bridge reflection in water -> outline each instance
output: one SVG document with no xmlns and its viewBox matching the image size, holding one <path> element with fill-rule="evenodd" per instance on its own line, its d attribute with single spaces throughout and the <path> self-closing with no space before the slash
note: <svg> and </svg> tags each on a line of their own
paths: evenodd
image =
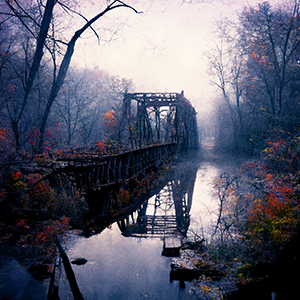
<svg viewBox="0 0 300 300">
<path fill-rule="evenodd" d="M 129 237 L 156 238 L 163 240 L 163 255 L 168 256 L 178 256 L 182 243 L 182 239 L 186 237 L 190 222 L 190 212 L 192 204 L 193 193 L 197 170 L 196 166 L 184 167 L 181 169 L 175 169 L 168 182 L 157 194 L 151 197 L 141 204 L 136 211 L 117 222 L 122 235 Z"/>
</svg>

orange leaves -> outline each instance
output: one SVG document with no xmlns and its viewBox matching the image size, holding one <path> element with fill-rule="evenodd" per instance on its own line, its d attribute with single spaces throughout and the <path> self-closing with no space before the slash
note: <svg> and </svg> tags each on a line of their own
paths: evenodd
<svg viewBox="0 0 300 300">
<path fill-rule="evenodd" d="M 251 52 L 253 53 L 251 54 L 253 59 L 255 59 L 257 62 L 257 56 L 255 52 Z"/>
<path fill-rule="evenodd" d="M 5 128 L 1 128 L 0 131 L 0 140 L 5 140 L 6 138 L 6 129 Z"/>
<path fill-rule="evenodd" d="M 267 60 L 265 56 L 261 56 L 259 59 L 258 55 L 254 52 L 252 52 L 251 55 L 253 59 L 254 59 L 257 64 L 262 65 L 260 64 L 268 65 Z"/>
<path fill-rule="evenodd" d="M 16 226 L 23 227 L 27 229 L 31 228 L 27 225 L 26 224 L 24 219 L 20 219 L 16 225 Z"/>
<path fill-rule="evenodd" d="M 300 218 L 300 206 L 299 197 L 300 193 L 299 180 L 300 176 L 299 167 L 300 138 L 293 138 L 285 140 L 269 141 L 266 149 L 264 150 L 262 159 L 245 163 L 241 175 L 238 180 L 239 184 L 235 186 L 226 184 L 225 178 L 219 178 L 215 183 L 215 189 L 222 205 L 220 209 L 221 216 L 220 221 L 225 220 L 227 225 L 231 225 L 234 220 L 234 230 L 238 230 L 238 235 L 248 242 L 250 247 L 255 250 L 260 257 L 272 257 L 279 249 L 296 231 Z M 231 217 L 236 215 L 236 220 Z M 235 191 L 230 191 L 232 187 Z"/>
<path fill-rule="evenodd" d="M 267 64 L 267 61 L 265 57 L 263 57 L 265 56 L 261 57 L 260 63 Z"/>
<path fill-rule="evenodd" d="M 59 157 L 63 156 L 62 155 L 62 152 L 64 151 L 57 149 L 55 151 L 55 155 Z"/>
<path fill-rule="evenodd" d="M 11 176 L 14 178 L 15 182 L 11 187 L 13 191 L 20 191 L 20 203 L 22 203 L 23 209 L 47 209 L 51 204 L 56 196 L 56 193 L 52 187 L 51 189 L 49 182 L 46 180 L 42 180 L 42 174 L 34 173 L 23 176 L 20 171 Z M 22 180 L 21 182 L 20 177 Z"/>
<path fill-rule="evenodd" d="M 29 195 L 31 199 L 31 204 L 32 208 L 42 209 L 43 208 L 47 208 L 49 207 L 56 196 L 56 194 L 54 190 L 50 186 L 48 182 L 49 181 L 42 181 L 33 187 L 33 188 L 29 194 Z"/>
<path fill-rule="evenodd" d="M 252 242 L 258 239 L 262 242 L 266 243 L 271 242 L 279 244 L 286 242 L 291 236 L 294 232 L 297 224 L 297 219 L 296 215 L 299 213 L 298 209 L 294 207 L 288 202 L 282 202 L 279 198 L 268 197 L 267 201 L 261 204 L 261 202 L 253 207 L 248 218 L 248 223 L 249 237 L 251 237 Z"/>
<path fill-rule="evenodd" d="M 17 172 L 13 175 L 12 176 L 13 179 L 16 180 L 22 177 L 23 176 L 21 172 L 19 171 Z"/>
<path fill-rule="evenodd" d="M 32 129 L 30 133 L 28 135 L 27 133 L 28 141 L 31 144 L 29 145 L 35 146 L 39 137 L 40 134 L 40 130 L 38 129 Z"/>
<path fill-rule="evenodd" d="M 42 178 L 42 176 L 40 174 L 36 173 L 31 173 L 33 174 L 29 174 L 27 178 L 30 185 L 31 183 L 32 185 Z"/>
<path fill-rule="evenodd" d="M 54 243 L 56 237 L 62 234 L 70 228 L 69 221 L 70 219 L 66 217 L 63 217 L 58 220 L 50 221 L 49 220 L 48 224 L 42 224 L 45 225 L 40 227 L 38 232 L 36 232 L 34 241 L 33 242 L 34 245 L 38 245 L 41 249 L 45 249 L 45 246 L 51 247 Z"/>
<path fill-rule="evenodd" d="M 0 151 L 5 151 L 9 150 L 13 148 L 14 144 L 12 141 L 11 136 L 11 132 L 5 128 L 3 127 L 1 128 L 0 129 Z"/>
<path fill-rule="evenodd" d="M 287 173 L 295 173 L 299 170 L 300 164 L 300 159 L 299 161 L 300 153 L 300 137 L 295 137 L 284 140 L 280 139 L 275 142 L 268 141 L 268 147 L 263 151 L 264 159 L 269 168 L 276 172 Z"/>
<path fill-rule="evenodd" d="M 110 111 L 104 114 L 104 119 L 108 119 L 113 120 L 114 118 L 113 114 L 116 113 L 114 111 Z"/>
<path fill-rule="evenodd" d="M 112 136 L 115 131 L 115 130 L 117 123 L 116 119 L 115 118 L 115 111 L 111 110 L 103 115 L 103 119 L 105 124 L 106 130 L 106 132 L 107 138 L 111 139 L 110 136 Z"/>
<path fill-rule="evenodd" d="M 105 122 L 106 127 L 114 127 L 116 124 L 115 116 L 116 112 L 112 110 L 110 110 L 110 111 L 106 113 L 103 115 L 103 119 Z"/>
<path fill-rule="evenodd" d="M 103 115 L 103 119 L 105 127 L 107 142 L 106 140 L 107 149 L 112 148 L 115 143 L 114 139 L 115 141 L 114 134 L 115 136 L 117 126 L 116 113 L 114 110 L 111 110 L 104 114 Z"/>
<path fill-rule="evenodd" d="M 297 190 L 294 183 L 289 175 L 288 176 L 276 173 L 269 173 L 273 170 L 261 168 L 258 162 L 257 167 L 260 171 L 256 173 L 256 178 L 254 182 L 262 182 L 263 191 L 259 199 L 254 200 L 252 206 L 248 212 L 247 225 L 247 235 L 249 240 L 256 244 L 259 240 L 260 247 L 264 247 L 270 242 L 280 245 L 282 243 L 286 242 L 295 231 L 300 211 L 299 204 L 295 200 L 297 197 Z M 272 154 L 286 143 L 281 141 L 274 143 L 270 142 L 268 143 L 272 150 L 267 152 Z"/>
<path fill-rule="evenodd" d="M 269 141 L 268 144 L 269 148 L 266 148 L 270 151 L 268 152 L 277 152 L 281 146 L 283 149 L 286 145 L 286 141 L 284 140 L 279 140 L 281 141 L 273 142 Z"/>
<path fill-rule="evenodd" d="M 43 138 L 44 139 L 43 144 L 44 148 L 46 151 L 50 151 L 53 146 L 57 144 L 57 140 L 56 139 L 59 134 L 60 129 L 61 131 L 60 124 L 61 123 L 58 123 L 54 126 L 50 127 L 46 129 Z M 41 137 L 40 129 L 36 128 L 31 128 L 26 135 L 29 144 L 33 153 L 36 153 L 36 148 L 38 144 Z"/>
<path fill-rule="evenodd" d="M 34 155 L 34 160 L 37 164 L 41 166 L 45 166 L 50 160 L 51 162 L 49 155 L 49 153 L 48 152 L 44 152 L 38 155 Z M 45 148 L 47 148 L 46 146 Z"/>
</svg>

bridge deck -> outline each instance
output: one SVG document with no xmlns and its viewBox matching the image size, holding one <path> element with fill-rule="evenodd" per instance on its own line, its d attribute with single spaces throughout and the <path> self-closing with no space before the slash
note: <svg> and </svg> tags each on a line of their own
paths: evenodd
<svg viewBox="0 0 300 300">
<path fill-rule="evenodd" d="M 57 168 L 57 172 L 67 174 L 69 177 L 83 193 L 93 190 L 100 190 L 105 187 L 131 179 L 139 174 L 148 172 L 148 170 L 159 166 L 167 160 L 175 155 L 177 147 L 175 143 L 169 144 L 155 145 L 117 154 L 103 156 L 85 157 L 59 159 L 60 166 Z"/>
</svg>

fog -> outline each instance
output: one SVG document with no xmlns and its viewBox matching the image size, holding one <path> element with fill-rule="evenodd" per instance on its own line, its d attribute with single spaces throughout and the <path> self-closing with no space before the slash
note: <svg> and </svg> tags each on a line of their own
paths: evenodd
<svg viewBox="0 0 300 300">
<path fill-rule="evenodd" d="M 215 87 L 210 84 L 210 79 L 207 73 L 207 59 L 204 54 L 214 45 L 214 23 L 222 16 L 235 16 L 236 10 L 246 5 L 250 1 L 161 1 L 157 0 L 146 4 L 141 1 L 134 1 L 129 3 L 141 13 L 136 15 L 131 9 L 121 9 L 113 11 L 105 20 L 99 20 L 95 26 L 99 28 L 100 45 L 91 30 L 83 37 L 76 47 L 73 62 L 78 65 L 90 67 L 97 66 L 112 75 L 132 79 L 135 86 L 135 91 L 156 92 L 180 92 L 184 89 L 186 97 L 191 100 L 197 111 L 207 108 L 216 91 Z M 88 7 L 81 9 L 89 11 Z M 95 6 L 91 6 L 95 11 Z"/>
</svg>

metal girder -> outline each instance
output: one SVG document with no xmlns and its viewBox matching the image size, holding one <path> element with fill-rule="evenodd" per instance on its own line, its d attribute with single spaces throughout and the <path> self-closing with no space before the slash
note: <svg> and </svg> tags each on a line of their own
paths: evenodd
<svg viewBox="0 0 300 300">
<path fill-rule="evenodd" d="M 173 106 L 180 105 L 184 99 L 183 92 L 181 93 L 127 93 L 125 96 L 126 98 L 131 100 L 135 100 L 141 103 L 147 107 L 156 107 L 169 106 Z"/>
<path fill-rule="evenodd" d="M 157 144 L 175 142 L 182 148 L 198 148 L 198 131 L 197 127 L 196 114 L 195 110 L 189 101 L 184 96 L 183 90 L 181 93 L 128 93 L 124 94 L 124 111 L 122 124 L 126 124 L 126 127 L 130 129 L 127 135 L 128 136 L 132 147 L 140 147 L 151 144 Z"/>
</svg>

